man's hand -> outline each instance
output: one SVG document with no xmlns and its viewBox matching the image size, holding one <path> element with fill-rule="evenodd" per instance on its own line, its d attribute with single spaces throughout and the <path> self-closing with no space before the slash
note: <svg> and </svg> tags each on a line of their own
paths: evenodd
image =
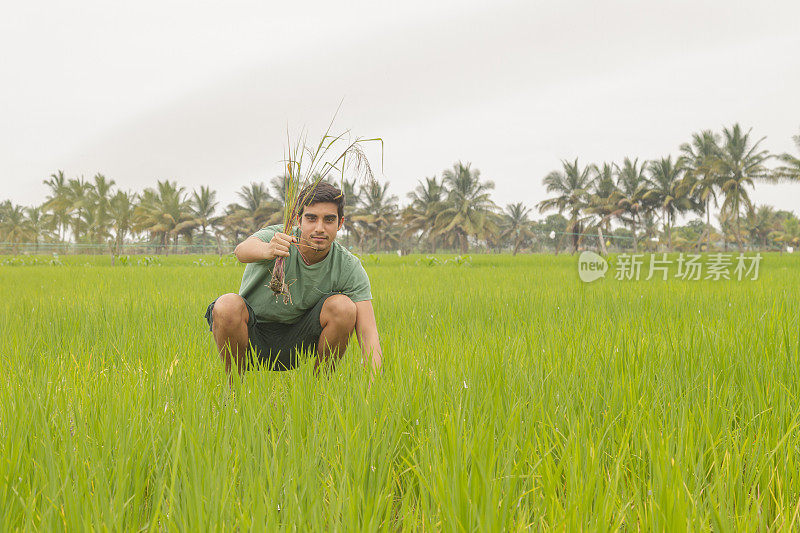
<svg viewBox="0 0 800 533">
<path fill-rule="evenodd" d="M 281 233 L 276 233 L 267 245 L 267 255 L 266 259 L 269 260 L 279 257 L 289 257 L 290 253 L 289 248 L 292 243 L 297 242 L 297 237 Z"/>
<path fill-rule="evenodd" d="M 296 237 L 282 233 L 276 233 L 269 242 L 265 242 L 253 235 L 235 247 L 234 254 L 241 263 L 251 263 L 255 262 L 275 259 L 277 257 L 288 257 L 291 244 L 298 241 Z"/>
</svg>

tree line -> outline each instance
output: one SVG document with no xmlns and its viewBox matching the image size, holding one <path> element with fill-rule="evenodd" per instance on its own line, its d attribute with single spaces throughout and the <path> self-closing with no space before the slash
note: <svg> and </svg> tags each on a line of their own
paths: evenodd
<svg viewBox="0 0 800 533">
<path fill-rule="evenodd" d="M 345 198 L 345 224 L 342 239 L 346 246 L 362 252 L 401 250 L 407 252 L 466 251 L 559 251 L 563 249 L 631 250 L 708 250 L 728 247 L 770 249 L 800 248 L 800 222 L 793 212 L 775 210 L 769 205 L 754 205 L 749 194 L 758 182 L 800 181 L 800 158 L 792 154 L 772 154 L 760 147 L 765 138 L 756 139 L 737 124 L 718 133 L 706 130 L 693 134 L 690 141 L 681 145 L 679 154 L 650 161 L 626 158 L 620 163 L 586 164 L 564 160 L 560 168 L 547 174 L 543 181 L 549 197 L 529 208 L 522 201 L 501 207 L 492 200 L 493 181 L 482 179 L 479 170 L 459 161 L 440 175 L 420 179 L 403 204 L 388 192 L 388 183 L 377 180 L 361 184 L 345 179 L 341 184 Z M 41 206 L 22 207 L 7 200 L 0 204 L 0 239 L 11 252 L 48 250 L 47 246 L 71 243 L 118 256 L 133 245 L 144 246 L 154 253 L 172 253 L 189 250 L 224 253 L 259 228 L 281 222 L 286 176 L 278 176 L 267 182 L 252 182 L 237 191 L 237 201 L 222 208 L 215 190 L 205 186 L 189 192 L 175 181 L 162 180 L 138 193 L 117 189 L 115 181 L 97 173 L 90 181 L 80 177 L 68 178 L 59 170 L 44 181 L 50 192 Z M 553 213 L 540 220 L 532 220 L 534 212 Z M 694 215 L 693 219 L 679 227 L 677 219 Z M 800 134 L 793 138 L 800 153 Z"/>
</svg>

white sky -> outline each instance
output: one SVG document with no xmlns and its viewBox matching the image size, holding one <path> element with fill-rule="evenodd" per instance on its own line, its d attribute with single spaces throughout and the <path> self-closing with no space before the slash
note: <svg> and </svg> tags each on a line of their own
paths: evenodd
<svg viewBox="0 0 800 533">
<path fill-rule="evenodd" d="M 677 2 L 518 1 L 288 2 L 137 1 L 125 3 L 86 0 L 4 3 L 0 10 L 0 196 L 27 205 L 43 202 L 47 191 L 41 180 L 60 168 L 70 177 L 102 172 L 124 189 L 140 190 L 160 179 L 173 179 L 190 188 L 208 184 L 217 189 L 223 205 L 234 200 L 236 190 L 253 179 L 266 181 L 280 172 L 287 125 L 295 132 L 304 125 L 316 139 L 344 97 L 337 125 L 360 136 L 381 136 L 385 142 L 383 171 L 392 192 L 402 197 L 420 178 L 439 174 L 458 160 L 469 161 L 497 185 L 493 197 L 500 205 L 521 200 L 531 207 L 546 197 L 541 179 L 565 158 L 579 157 L 582 162 L 620 161 L 625 155 L 647 159 L 675 153 L 691 133 L 707 127 L 718 130 L 737 121 L 767 139 L 762 146 L 774 152 L 795 151 L 791 136 L 800 133 L 800 2 L 681 1 Z M 800 213 L 800 184 L 757 187 L 753 199 Z"/>
</svg>

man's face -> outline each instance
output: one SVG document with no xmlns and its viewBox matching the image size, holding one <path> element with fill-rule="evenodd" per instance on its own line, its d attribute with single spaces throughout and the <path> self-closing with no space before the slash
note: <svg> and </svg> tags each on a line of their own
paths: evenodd
<svg viewBox="0 0 800 533">
<path fill-rule="evenodd" d="M 299 221 L 301 232 L 301 243 L 309 244 L 321 252 L 326 252 L 331 246 L 335 238 L 343 220 L 339 221 L 337 205 L 331 202 L 318 202 L 305 207 Z"/>
</svg>

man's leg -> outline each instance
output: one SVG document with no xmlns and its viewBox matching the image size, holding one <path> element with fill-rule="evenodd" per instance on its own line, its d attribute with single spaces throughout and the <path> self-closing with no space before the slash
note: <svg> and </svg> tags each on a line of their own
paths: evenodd
<svg viewBox="0 0 800 533">
<path fill-rule="evenodd" d="M 236 293 L 228 293 L 218 298 L 214 304 L 212 330 L 219 354 L 225 365 L 226 372 L 231 373 L 232 360 L 241 374 L 245 371 L 248 342 L 248 325 L 249 313 L 243 298 Z"/>
<path fill-rule="evenodd" d="M 319 372 L 320 366 L 334 368 L 339 359 L 344 355 L 351 335 L 354 329 L 356 320 L 356 307 L 350 298 L 342 294 L 334 294 L 324 301 L 319 318 L 322 329 L 317 348 L 317 356 L 315 364 L 315 373 Z"/>
</svg>

